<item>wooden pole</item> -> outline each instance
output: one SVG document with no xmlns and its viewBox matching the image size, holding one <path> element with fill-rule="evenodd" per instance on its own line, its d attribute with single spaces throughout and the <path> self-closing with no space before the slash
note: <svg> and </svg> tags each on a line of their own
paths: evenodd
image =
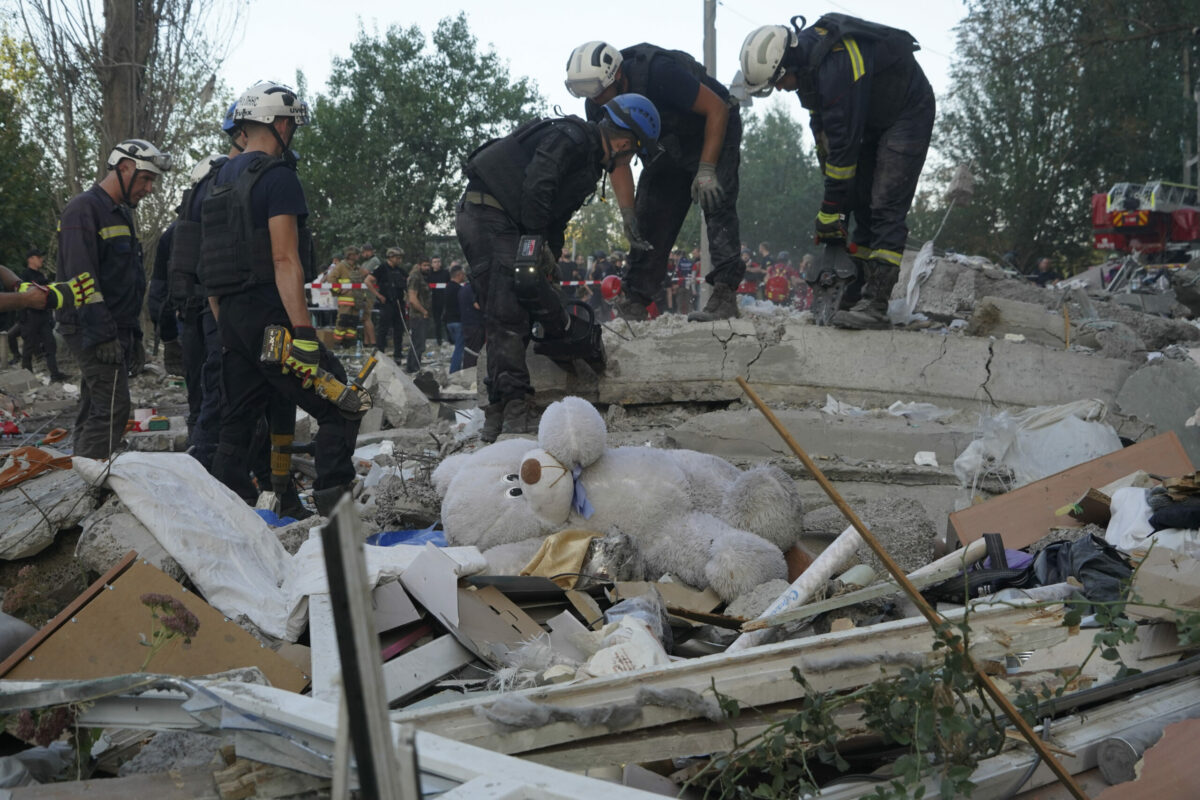
<svg viewBox="0 0 1200 800">
<path fill-rule="evenodd" d="M 736 381 L 829 497 L 885 566 L 895 581 L 914 603 L 938 635 L 943 635 L 944 620 L 925 599 L 823 473 L 743 378 L 737 376 Z M 1078 800 L 1088 800 L 1087 796 L 1015 707 L 964 649 L 961 643 L 947 640 L 947 644 L 967 661 L 986 692 L 1001 708 L 1024 738 L 1035 750 L 1069 792 Z"/>
</svg>

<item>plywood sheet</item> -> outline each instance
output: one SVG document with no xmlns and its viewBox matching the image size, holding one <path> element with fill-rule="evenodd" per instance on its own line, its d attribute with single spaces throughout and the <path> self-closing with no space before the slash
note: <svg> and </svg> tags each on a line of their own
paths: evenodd
<svg viewBox="0 0 1200 800">
<path fill-rule="evenodd" d="M 1195 469 L 1175 433 L 1168 432 L 1050 476 L 966 509 L 952 513 L 949 518 L 949 533 L 966 545 L 988 532 L 1000 533 L 1007 548 L 1018 549 L 1038 541 L 1053 527 L 1079 527 L 1081 523 L 1066 516 L 1056 516 L 1056 510 L 1073 502 L 1090 488 L 1102 486 L 1140 469 L 1156 475 L 1175 476 L 1192 473 Z"/>
<path fill-rule="evenodd" d="M 254 637 L 151 564 L 137 560 L 107 583 L 91 587 L 80 598 L 88 598 L 80 605 L 72 604 L 70 618 L 58 618 L 46 627 L 54 628 L 2 675 L 8 679 L 87 679 L 139 672 L 148 652 L 140 642 L 143 635 L 149 640 L 155 627 L 150 610 L 139 598 L 146 593 L 167 594 L 182 602 L 200 621 L 199 631 L 189 645 L 176 638 L 156 654 L 145 671 L 188 677 L 253 666 L 259 667 L 273 686 L 297 692 L 308 684 L 308 676 L 285 658 L 261 644 Z"/>
</svg>

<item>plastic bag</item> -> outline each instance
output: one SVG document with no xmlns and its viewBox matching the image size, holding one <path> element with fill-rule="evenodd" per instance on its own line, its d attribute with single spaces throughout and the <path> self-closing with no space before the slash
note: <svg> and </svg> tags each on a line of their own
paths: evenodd
<svg viewBox="0 0 1200 800">
<path fill-rule="evenodd" d="M 653 590 L 645 594 L 623 600 L 613 605 L 604 614 L 606 623 L 618 622 L 627 616 L 641 620 L 665 649 L 670 650 L 673 643 L 673 637 L 670 627 L 665 602 L 657 590 Z"/>
</svg>

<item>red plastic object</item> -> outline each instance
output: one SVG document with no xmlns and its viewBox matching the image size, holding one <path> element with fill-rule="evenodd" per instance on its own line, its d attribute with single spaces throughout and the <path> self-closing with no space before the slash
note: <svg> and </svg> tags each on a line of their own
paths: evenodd
<svg viewBox="0 0 1200 800">
<path fill-rule="evenodd" d="M 608 275 L 601 282 L 601 293 L 604 300 L 611 301 L 619 295 L 622 289 L 622 282 L 620 277 L 616 275 Z"/>
</svg>

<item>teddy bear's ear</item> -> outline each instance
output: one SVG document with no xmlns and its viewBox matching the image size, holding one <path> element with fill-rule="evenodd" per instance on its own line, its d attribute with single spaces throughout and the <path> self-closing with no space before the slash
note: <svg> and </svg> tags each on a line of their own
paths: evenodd
<svg viewBox="0 0 1200 800">
<path fill-rule="evenodd" d="M 543 414 L 539 426 L 538 439 L 539 445 L 559 462 L 569 467 L 590 465 L 602 456 L 606 448 L 606 426 L 600 413 L 587 401 L 578 397 L 570 396 L 549 405 Z"/>
</svg>

